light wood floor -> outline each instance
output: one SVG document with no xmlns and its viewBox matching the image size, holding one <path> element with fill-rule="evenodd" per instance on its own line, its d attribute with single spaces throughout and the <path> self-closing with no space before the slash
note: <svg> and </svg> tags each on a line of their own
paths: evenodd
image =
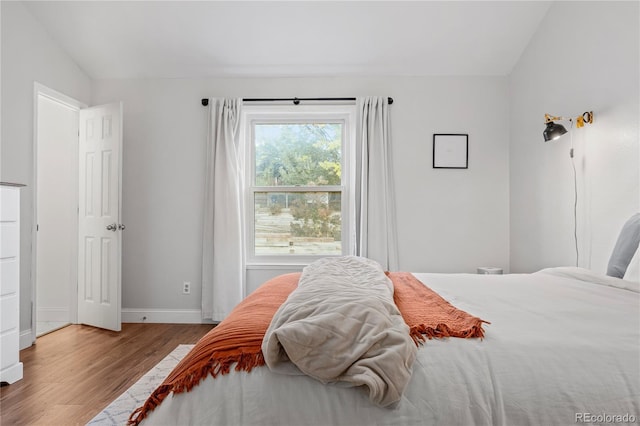
<svg viewBox="0 0 640 426">
<path fill-rule="evenodd" d="M 214 326 L 212 325 L 171 324 L 123 324 L 119 333 L 78 325 L 72 325 L 38 338 L 35 345 L 20 352 L 20 359 L 23 363 L 24 371 L 23 379 L 13 384 L 0 388 L 0 425 L 84 425 L 180 344 L 194 344 Z"/>
</svg>

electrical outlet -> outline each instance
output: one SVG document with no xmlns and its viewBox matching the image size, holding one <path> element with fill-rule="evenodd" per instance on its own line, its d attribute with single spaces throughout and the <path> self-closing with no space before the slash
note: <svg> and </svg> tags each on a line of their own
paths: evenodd
<svg viewBox="0 0 640 426">
<path fill-rule="evenodd" d="M 190 294 L 190 282 L 183 282 L 183 284 L 182 293 L 186 295 L 186 294 Z"/>
</svg>

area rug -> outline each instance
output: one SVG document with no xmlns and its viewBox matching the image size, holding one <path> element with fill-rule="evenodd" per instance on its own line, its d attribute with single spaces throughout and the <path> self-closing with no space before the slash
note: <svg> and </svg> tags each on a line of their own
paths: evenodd
<svg viewBox="0 0 640 426">
<path fill-rule="evenodd" d="M 119 426 L 126 425 L 130 414 L 145 402 L 147 398 L 162 382 L 179 362 L 191 349 L 195 345 L 179 345 L 174 350 L 142 377 L 133 385 L 90 421 L 87 425 L 96 426 Z"/>
</svg>

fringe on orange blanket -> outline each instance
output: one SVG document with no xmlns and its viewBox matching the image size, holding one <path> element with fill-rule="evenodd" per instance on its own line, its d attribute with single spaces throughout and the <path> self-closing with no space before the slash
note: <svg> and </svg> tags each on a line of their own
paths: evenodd
<svg viewBox="0 0 640 426">
<path fill-rule="evenodd" d="M 144 403 L 131 414 L 128 425 L 137 425 L 171 393 L 180 393 L 189 391 L 209 375 L 215 377 L 229 373 L 234 363 L 236 371 L 250 371 L 254 368 L 265 364 L 261 348 L 263 338 L 275 312 L 297 286 L 301 273 L 292 273 L 279 276 L 265 283 L 245 299 L 230 313 L 228 317 L 202 338 Z M 386 273 L 394 285 L 394 300 L 410 329 L 410 333 L 417 346 L 429 339 L 442 337 L 481 338 L 485 335 L 481 325 L 488 322 L 457 309 L 410 274 L 405 272 Z"/>
<path fill-rule="evenodd" d="M 131 414 L 128 425 L 137 425 L 171 393 L 187 392 L 209 375 L 215 377 L 229 373 L 234 363 L 236 371 L 251 371 L 254 367 L 263 366 L 265 363 L 261 348 L 263 338 L 275 312 L 297 286 L 301 273 L 293 273 L 279 276 L 266 282 L 234 308 L 229 316 L 204 336 L 200 340 L 148 399 L 145 403 Z"/>
<path fill-rule="evenodd" d="M 387 274 L 394 284 L 394 300 L 410 330 L 410 335 L 417 344 L 424 342 L 428 339 L 446 337 L 471 338 L 483 338 L 485 334 L 481 324 L 488 322 L 456 308 L 431 289 L 426 286 L 410 273 L 404 272 L 392 272 Z"/>
</svg>

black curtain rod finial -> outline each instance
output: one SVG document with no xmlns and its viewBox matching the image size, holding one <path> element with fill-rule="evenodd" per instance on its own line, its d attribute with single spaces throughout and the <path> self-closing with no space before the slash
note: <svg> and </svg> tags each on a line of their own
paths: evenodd
<svg viewBox="0 0 640 426">
<path fill-rule="evenodd" d="M 209 99 L 207 98 L 202 98 L 201 101 L 202 106 L 208 106 L 209 102 Z"/>
</svg>

